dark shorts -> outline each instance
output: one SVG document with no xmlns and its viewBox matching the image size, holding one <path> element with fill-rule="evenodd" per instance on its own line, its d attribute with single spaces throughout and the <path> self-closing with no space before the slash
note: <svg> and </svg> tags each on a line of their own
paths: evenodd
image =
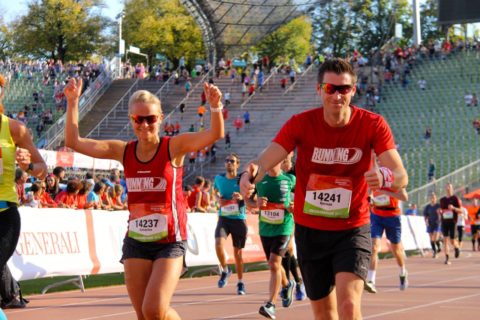
<svg viewBox="0 0 480 320">
<path fill-rule="evenodd" d="M 457 226 L 457 231 L 458 239 L 461 243 L 462 242 L 464 233 L 464 226 Z"/>
<path fill-rule="evenodd" d="M 272 237 L 261 236 L 262 245 L 267 259 L 268 261 L 271 253 L 275 254 L 279 256 L 284 257 L 287 250 L 290 238 L 290 236 L 285 235 L 281 235 L 279 236 L 270 236 Z"/>
<path fill-rule="evenodd" d="M 442 221 L 442 233 L 444 237 L 445 238 L 449 237 L 453 240 L 457 238 L 457 230 L 455 221 L 452 219 L 450 220 L 446 220 Z"/>
<path fill-rule="evenodd" d="M 318 230 L 302 226 L 297 224 L 295 227 L 295 236 L 298 259 L 307 294 L 311 300 L 318 300 L 328 296 L 335 286 L 335 275 L 340 272 L 347 272 L 352 273 L 365 280 L 367 276 L 368 268 L 370 263 L 371 249 L 370 224 L 365 225 L 354 229 L 339 231 L 326 231 Z"/>
<path fill-rule="evenodd" d="M 246 221 L 242 219 L 231 219 L 223 217 L 219 217 L 216 228 L 215 233 L 215 238 L 227 238 L 231 233 L 233 245 L 235 248 L 242 249 L 245 247 L 247 232 L 247 228 Z"/>
<path fill-rule="evenodd" d="M 401 216 L 388 217 L 384 217 L 371 213 L 371 238 L 381 238 L 385 230 L 387 239 L 393 244 L 398 244 L 401 240 Z"/>
<path fill-rule="evenodd" d="M 122 263 L 127 259 L 134 258 L 150 260 L 154 261 L 161 258 L 177 258 L 185 255 L 186 249 L 186 245 L 184 241 L 169 243 L 141 242 L 125 236 L 122 249 L 122 257 L 120 261 Z"/>
<path fill-rule="evenodd" d="M 433 224 L 429 224 L 427 227 L 427 233 L 432 234 L 430 233 L 440 232 L 441 230 L 441 225 L 437 223 Z"/>
<path fill-rule="evenodd" d="M 472 223 L 471 228 L 471 232 L 472 236 L 480 232 L 480 225 L 473 225 Z"/>
</svg>

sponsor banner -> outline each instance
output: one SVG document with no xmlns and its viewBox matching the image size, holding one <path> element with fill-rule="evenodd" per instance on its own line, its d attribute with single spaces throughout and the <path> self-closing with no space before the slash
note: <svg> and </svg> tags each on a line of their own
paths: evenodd
<svg viewBox="0 0 480 320">
<path fill-rule="evenodd" d="M 22 227 L 19 241 L 14 254 L 8 264 L 14 277 L 19 280 L 23 280 L 63 275 L 85 275 L 118 272 L 123 272 L 123 265 L 119 262 L 124 238 L 127 231 L 128 211 L 77 210 L 56 208 L 48 209 L 40 209 L 21 207 L 20 211 L 22 222 Z M 188 266 L 209 266 L 218 264 L 215 248 L 215 230 L 218 218 L 217 213 L 188 213 L 188 235 L 186 261 Z M 406 250 L 421 248 L 429 248 L 430 244 L 423 217 L 402 216 L 402 240 Z M 248 229 L 246 245 L 243 251 L 243 258 L 246 263 L 265 261 L 265 257 L 258 232 L 258 216 L 249 214 L 246 221 Z M 228 263 L 233 264 L 234 258 L 232 242 L 230 237 L 226 243 L 226 248 Z M 382 242 L 382 253 L 389 250 L 388 241 L 383 237 Z"/>
<path fill-rule="evenodd" d="M 123 266 L 120 262 L 122 252 L 123 240 L 126 234 L 128 224 L 127 224 L 129 213 L 128 211 L 118 211 L 88 210 L 92 216 L 92 224 L 95 246 L 95 255 L 93 258 L 99 266 L 91 273 L 104 273 L 123 272 Z"/>
<path fill-rule="evenodd" d="M 94 158 L 75 152 L 57 151 L 43 150 L 39 150 L 42 157 L 49 168 L 52 168 L 58 166 L 79 168 L 82 169 L 94 169 L 105 170 L 116 169 L 123 170 L 123 165 L 119 162 L 114 160 L 104 159 L 98 159 Z"/>
<path fill-rule="evenodd" d="M 20 207 L 22 225 L 19 241 L 13 256 L 8 263 L 14 278 L 22 280 L 61 275 L 79 275 L 90 274 L 92 267 L 90 256 L 90 249 L 89 244 L 84 211 L 69 209 L 40 209 Z"/>
</svg>

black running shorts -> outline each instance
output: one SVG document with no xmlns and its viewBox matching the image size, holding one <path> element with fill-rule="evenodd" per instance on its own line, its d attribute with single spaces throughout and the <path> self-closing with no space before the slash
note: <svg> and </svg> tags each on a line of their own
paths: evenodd
<svg viewBox="0 0 480 320">
<path fill-rule="evenodd" d="M 218 220 L 215 232 L 215 238 L 227 238 L 230 234 L 232 235 L 233 247 L 240 249 L 242 249 L 245 247 L 246 239 L 248 228 L 245 220 L 241 219 L 231 219 L 220 216 Z"/>
<path fill-rule="evenodd" d="M 160 258 L 177 258 L 185 255 L 186 251 L 186 245 L 184 241 L 169 243 L 141 242 L 131 238 L 125 236 L 122 249 L 122 257 L 120 261 L 122 263 L 127 259 L 134 258 L 150 260 L 154 261 Z"/>
<path fill-rule="evenodd" d="M 354 229 L 338 231 L 326 231 L 314 229 L 296 224 L 295 229 L 295 236 L 298 259 L 307 294 L 310 299 L 314 301 L 328 296 L 335 286 L 335 275 L 340 272 L 347 272 L 355 274 L 361 279 L 366 280 L 371 254 L 371 246 L 370 225 L 365 225 Z"/>
<path fill-rule="evenodd" d="M 267 259 L 268 261 L 271 253 L 275 254 L 279 256 L 284 257 L 287 251 L 290 238 L 290 236 L 288 235 L 281 235 L 277 236 L 273 236 L 269 237 L 265 236 L 261 236 L 262 245 Z"/>
<path fill-rule="evenodd" d="M 457 230 L 455 221 L 453 219 L 449 219 L 447 220 L 443 220 L 442 223 L 442 233 L 444 237 L 445 238 L 449 237 L 453 240 L 457 238 Z"/>
</svg>

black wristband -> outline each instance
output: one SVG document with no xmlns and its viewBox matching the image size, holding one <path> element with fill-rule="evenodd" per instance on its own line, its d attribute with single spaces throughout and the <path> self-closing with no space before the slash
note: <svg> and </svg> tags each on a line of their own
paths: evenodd
<svg viewBox="0 0 480 320">
<path fill-rule="evenodd" d="M 237 175 L 237 184 L 240 185 L 240 181 L 243 174 L 247 172 L 248 171 L 243 171 Z"/>
</svg>

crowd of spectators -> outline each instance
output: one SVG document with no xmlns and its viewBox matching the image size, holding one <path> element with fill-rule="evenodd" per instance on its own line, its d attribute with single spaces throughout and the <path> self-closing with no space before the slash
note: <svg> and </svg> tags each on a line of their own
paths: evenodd
<svg viewBox="0 0 480 320">
<path fill-rule="evenodd" d="M 58 208 L 81 209 L 127 210 L 127 202 L 126 185 L 125 181 L 121 176 L 120 170 L 116 169 L 111 170 L 110 174 L 102 174 L 94 175 L 90 173 L 86 173 L 82 178 L 77 175 L 66 176 L 66 170 L 62 167 L 57 167 L 43 180 L 32 180 L 27 173 L 18 168 L 16 172 L 15 180 L 17 189 L 17 194 L 20 206 L 24 206 L 36 208 Z"/>
<path fill-rule="evenodd" d="M 90 61 L 82 62 L 72 62 L 64 64 L 60 61 L 48 60 L 35 60 L 19 62 L 7 60 L 7 61 L 0 60 L 0 73 L 4 75 L 7 81 L 7 87 L 14 81 L 17 88 L 25 87 L 30 90 L 26 95 L 23 105 L 17 105 L 7 104 L 6 115 L 22 122 L 35 132 L 38 138 L 55 120 L 56 116 L 64 113 L 66 109 L 66 102 L 63 91 L 69 77 L 82 77 L 84 86 L 83 91 L 85 91 L 104 69 L 105 65 L 102 63 L 95 63 Z M 27 85 L 41 81 L 40 89 L 35 85 Z M 7 100 L 11 90 L 7 90 L 6 96 Z"/>
</svg>

